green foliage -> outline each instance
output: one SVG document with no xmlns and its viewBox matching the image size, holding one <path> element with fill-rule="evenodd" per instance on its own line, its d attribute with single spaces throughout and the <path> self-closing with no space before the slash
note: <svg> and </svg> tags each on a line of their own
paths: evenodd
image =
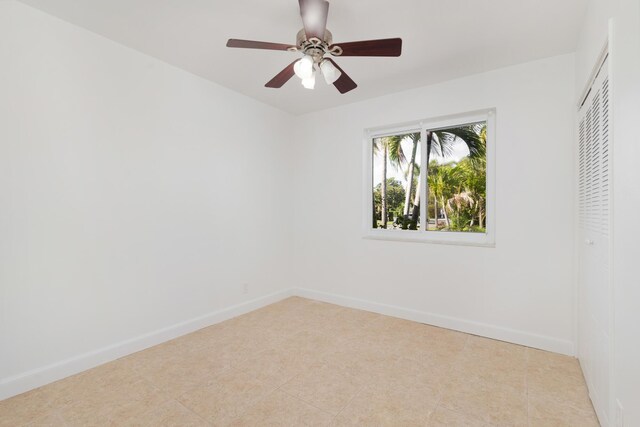
<svg viewBox="0 0 640 427">
<path fill-rule="evenodd" d="M 470 153 L 469 157 L 472 161 L 486 159 L 486 123 L 476 123 L 440 130 L 434 132 L 440 142 L 441 147 L 451 147 L 454 141 L 458 139 L 463 141 L 466 145 Z M 441 155 L 444 155 L 441 149 Z"/>
<path fill-rule="evenodd" d="M 476 123 L 427 132 L 426 147 L 429 166 L 428 170 L 429 204 L 437 205 L 439 211 L 444 213 L 445 220 L 436 220 L 436 228 L 454 231 L 484 232 L 486 211 L 486 123 Z M 416 150 L 420 141 L 420 132 L 374 139 L 374 153 L 383 152 L 391 166 L 404 172 L 405 180 L 410 181 L 405 188 L 402 183 L 392 178 L 386 179 L 386 196 L 381 195 L 383 188 L 379 183 L 374 190 L 374 226 L 382 217 L 382 198 L 385 198 L 390 224 L 391 218 L 395 218 L 395 223 L 405 229 L 416 229 L 418 215 L 414 215 L 420 204 L 417 193 L 420 171 L 419 164 L 420 160 L 416 158 Z M 461 141 L 466 145 L 470 155 L 457 163 L 440 164 L 435 160 L 429 161 L 437 156 L 445 158 L 454 152 L 456 143 Z M 402 148 L 403 141 L 410 141 L 412 148 L 410 154 L 405 154 Z M 435 209 L 429 214 L 439 216 Z M 408 209 L 404 209 L 408 199 Z M 382 175 L 386 177 L 386 168 Z"/>
<path fill-rule="evenodd" d="M 470 155 L 457 163 L 438 164 L 435 160 L 430 162 L 427 180 L 429 187 L 429 200 L 434 200 L 438 205 L 438 209 L 444 209 L 446 216 L 444 229 L 452 231 L 462 231 L 485 232 L 484 221 L 486 213 L 486 125 L 475 124 L 443 130 L 439 136 L 441 148 L 442 141 L 452 138 L 458 138 L 464 141 L 469 149 Z"/>
<path fill-rule="evenodd" d="M 394 217 L 402 216 L 404 205 L 405 196 L 406 192 L 401 182 L 393 178 L 387 178 L 387 208 L 389 212 L 392 212 Z M 373 193 L 375 210 L 378 218 L 380 217 L 382 196 L 381 193 L 381 184 L 378 184 L 375 188 Z"/>
</svg>

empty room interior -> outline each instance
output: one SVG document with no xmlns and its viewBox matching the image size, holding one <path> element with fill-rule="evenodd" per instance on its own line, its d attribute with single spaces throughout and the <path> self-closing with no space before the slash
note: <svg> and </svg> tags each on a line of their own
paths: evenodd
<svg viewBox="0 0 640 427">
<path fill-rule="evenodd" d="M 0 426 L 251 426 L 640 427 L 640 281 L 637 270 L 640 230 L 640 2 L 636 0 L 235 0 L 0 0 Z"/>
</svg>

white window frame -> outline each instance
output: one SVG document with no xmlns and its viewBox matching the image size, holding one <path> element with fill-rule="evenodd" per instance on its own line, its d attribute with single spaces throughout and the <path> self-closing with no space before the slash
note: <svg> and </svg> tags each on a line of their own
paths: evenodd
<svg viewBox="0 0 640 427">
<path fill-rule="evenodd" d="M 495 197 L 496 112 L 495 107 L 466 113 L 450 115 L 389 126 L 369 128 L 365 130 L 363 149 L 363 238 L 370 239 L 473 246 L 495 247 L 496 202 Z M 373 199 L 373 140 L 377 138 L 394 135 L 417 132 L 421 133 L 420 145 L 421 149 L 420 200 L 427 200 L 428 189 L 427 184 L 428 167 L 422 167 L 426 162 L 426 131 L 485 121 L 487 125 L 486 158 L 487 162 L 486 179 L 486 233 L 460 232 L 426 231 L 427 211 L 427 203 L 420 203 L 420 221 L 419 230 L 398 230 L 373 228 L 371 223 Z"/>
</svg>

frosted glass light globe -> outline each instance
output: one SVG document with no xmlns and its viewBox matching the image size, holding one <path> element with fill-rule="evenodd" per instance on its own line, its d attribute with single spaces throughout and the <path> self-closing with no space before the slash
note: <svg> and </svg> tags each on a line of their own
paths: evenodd
<svg viewBox="0 0 640 427">
<path fill-rule="evenodd" d="M 303 79 L 302 81 L 302 85 L 307 89 L 314 89 L 315 85 L 316 78 L 315 76 L 316 72 L 312 70 L 312 72 L 311 77 Z"/>
<path fill-rule="evenodd" d="M 326 59 L 320 63 L 320 68 L 327 84 L 332 84 L 341 76 L 341 72 L 337 67 L 336 69 L 335 65 L 330 61 Z"/>
<path fill-rule="evenodd" d="M 294 64 L 294 71 L 297 76 L 301 79 L 307 79 L 312 76 L 314 71 L 313 67 L 314 65 L 314 61 L 312 57 L 308 55 L 306 55 Z"/>
</svg>

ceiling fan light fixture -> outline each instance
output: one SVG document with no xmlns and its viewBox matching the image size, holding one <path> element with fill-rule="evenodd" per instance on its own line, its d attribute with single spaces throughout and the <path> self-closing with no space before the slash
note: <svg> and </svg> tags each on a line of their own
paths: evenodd
<svg viewBox="0 0 640 427">
<path fill-rule="evenodd" d="M 393 38 L 334 43 L 332 34 L 327 28 L 327 21 L 329 9 L 329 0 L 298 0 L 303 27 L 297 34 L 295 44 L 289 44 L 237 39 L 228 39 L 226 47 L 235 48 L 258 49 L 302 53 L 303 57 L 294 60 L 264 85 L 269 88 L 281 88 L 296 74 L 301 80 L 304 87 L 310 89 L 314 88 L 317 73 L 321 73 L 328 84 L 332 84 L 342 94 L 352 91 L 358 86 L 340 66 L 332 59 L 324 60 L 325 55 L 331 55 L 335 57 L 399 57 L 402 52 L 402 38 Z"/>
<path fill-rule="evenodd" d="M 294 71 L 297 76 L 302 80 L 311 78 L 314 72 L 314 61 L 312 57 L 306 54 L 303 58 L 296 62 L 294 66 Z"/>
<path fill-rule="evenodd" d="M 316 75 L 315 70 L 314 72 L 312 68 L 312 73 L 310 77 L 303 79 L 302 80 L 302 84 L 304 88 L 309 89 L 314 89 L 316 80 Z"/>
<path fill-rule="evenodd" d="M 339 79 L 342 73 L 330 60 L 324 59 L 320 64 L 320 68 L 327 84 L 331 85 L 332 84 Z"/>
</svg>

